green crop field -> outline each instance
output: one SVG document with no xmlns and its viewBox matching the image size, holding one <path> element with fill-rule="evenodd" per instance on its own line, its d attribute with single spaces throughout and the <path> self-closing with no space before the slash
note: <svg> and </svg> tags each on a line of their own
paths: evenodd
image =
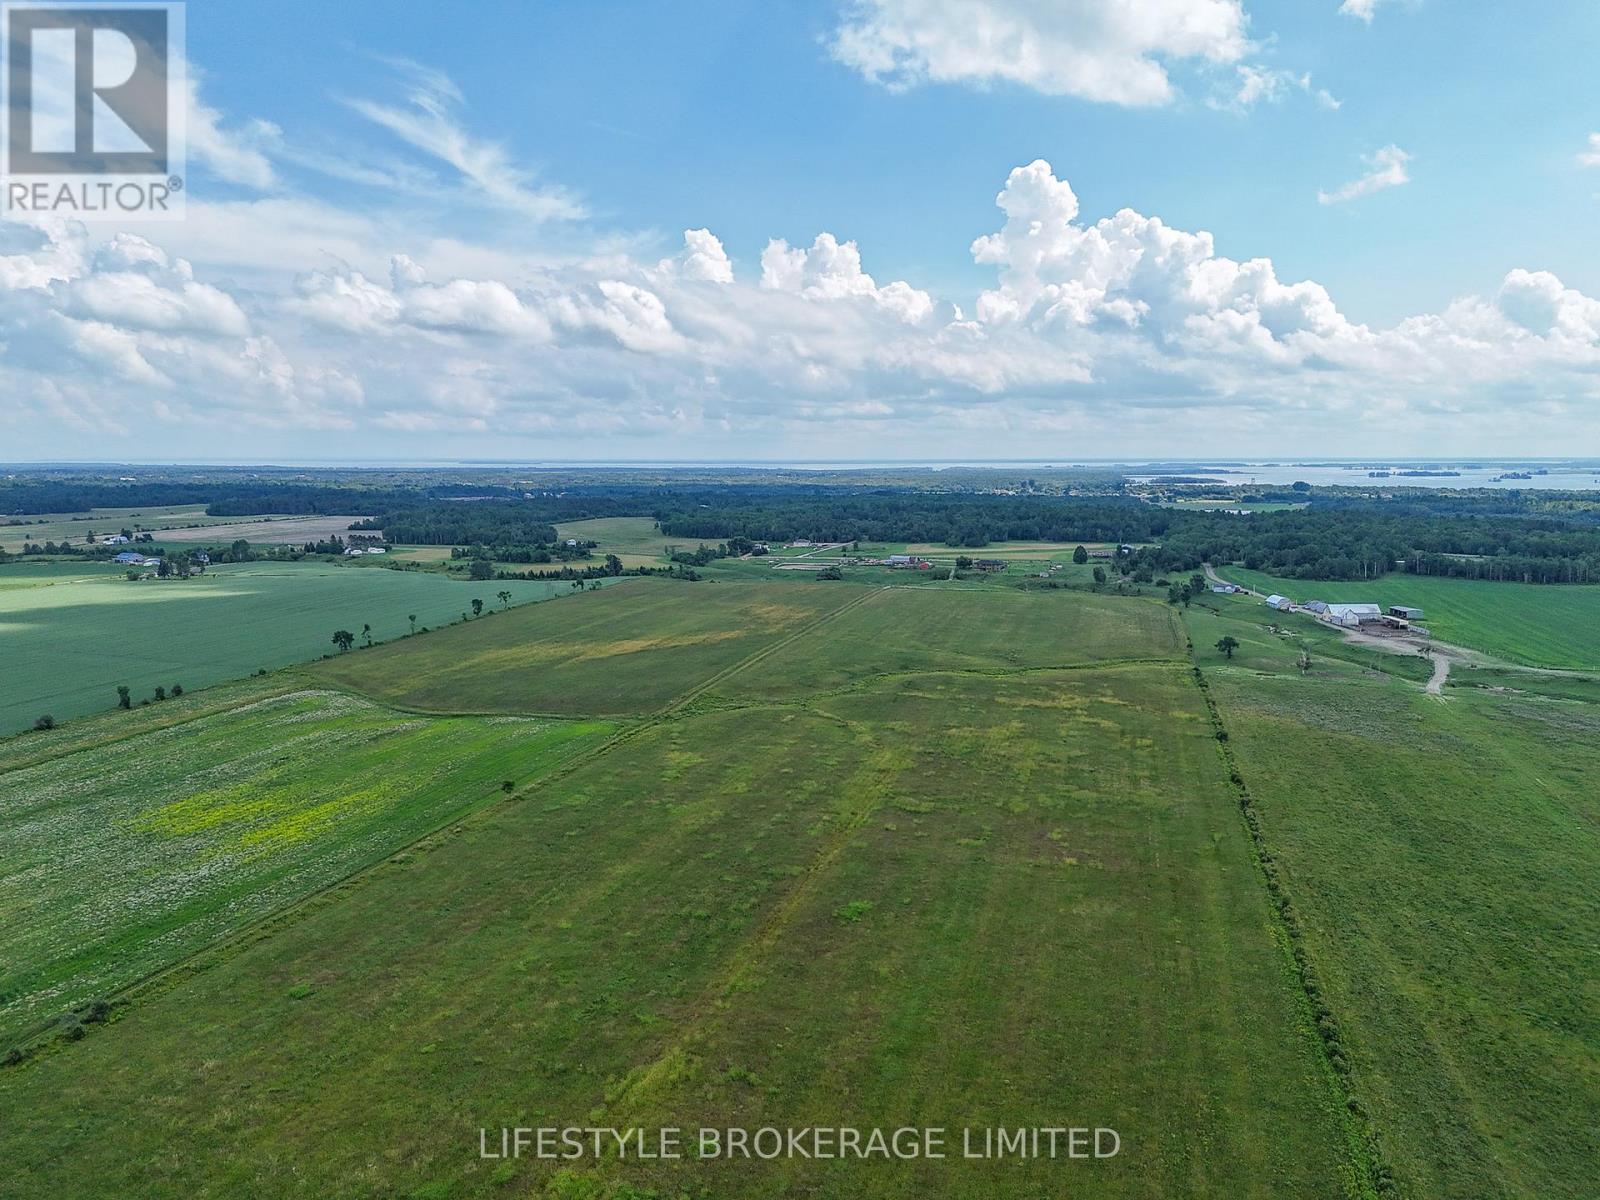
<svg viewBox="0 0 1600 1200">
<path fill-rule="evenodd" d="M 1600 937 L 1600 839 L 1593 785 L 1600 711 L 1592 702 L 1452 689 L 1449 703 L 1359 676 L 1301 678 L 1289 666 L 1206 661 L 1243 774 L 1306 930 L 1307 947 L 1344 1029 L 1356 1092 L 1369 1107 L 1407 1197 L 1576 1199 L 1595 1195 L 1596 1112 L 1600 1110 L 1600 1003 L 1595 966 Z"/>
<path fill-rule="evenodd" d="M 408 633 L 410 614 L 424 627 L 459 620 L 474 596 L 498 608 L 497 592 L 509 590 L 516 605 L 567 593 L 566 583 L 509 581 L 470 583 L 428 573 L 351 569 L 341 564 L 297 563 L 220 566 L 189 580 L 128 582 L 121 574 L 68 563 L 52 565 L 0 564 L 0 724 L 0 734 L 27 727 L 42 713 L 63 720 L 114 706 L 117 685 L 129 685 L 136 701 L 177 683 L 189 689 L 333 653 L 332 632 L 342 628 L 359 635 L 368 623 L 375 641 Z M 35 585 L 42 577 L 62 580 L 47 587 Z"/>
<path fill-rule="evenodd" d="M 1264 592 L 1278 592 L 1298 601 L 1363 602 L 1420 607 L 1426 612 L 1422 622 L 1438 639 L 1524 664 L 1585 669 L 1600 669 L 1600 585 L 1541 585 L 1463 580 L 1393 573 L 1370 583 L 1333 582 L 1282 579 L 1236 567 L 1218 568 L 1223 577 Z"/>
<path fill-rule="evenodd" d="M 651 712 L 745 658 L 868 593 L 849 586 L 778 587 L 740 583 L 693 584 L 647 578 L 626 580 L 611 589 L 498 616 L 476 628 L 459 627 L 314 665 L 316 678 L 412 709 L 446 712 L 504 712 L 625 715 Z"/>
<path fill-rule="evenodd" d="M 824 1196 L 1337 1197 L 1360 1194 L 1346 1114 L 1279 936 L 1200 693 L 1178 661 L 1171 615 L 1150 602 L 1126 601 L 1134 616 L 1086 618 L 1074 643 L 1075 593 L 993 596 L 1018 608 L 997 623 L 1051 650 L 1152 660 L 1051 672 L 1047 658 L 947 667 L 976 625 L 959 613 L 940 621 L 919 591 L 639 583 L 352 656 L 340 668 L 430 645 L 521 644 L 509 631 L 556 621 L 569 659 L 599 635 L 651 642 L 737 626 L 742 665 L 715 687 L 810 660 L 847 663 L 863 637 L 884 636 L 897 610 L 928 639 L 933 665 L 768 704 L 719 699 L 650 719 L 582 769 L 478 814 L 271 930 L 203 955 L 164 986 L 137 992 L 108 1027 L 0 1074 L 0 1147 L 19 1198 L 113 1187 L 120 1195 L 285 1196 L 305 1193 L 416 1196 Z M 498 1163 L 478 1158 L 478 1129 L 531 1124 L 810 1124 L 895 1126 L 1102 1125 L 1118 1129 L 1124 1150 L 1112 1160 L 819 1163 Z M 671 678 L 641 708 L 716 676 L 724 638 L 682 663 L 606 653 L 589 670 Z M 611 698 L 549 655 L 527 672 L 600 707 Z M 760 613 L 817 596 L 806 617 Z"/>
<path fill-rule="evenodd" d="M 503 781 L 526 784 L 610 731 L 603 722 L 553 722 L 528 719 L 404 718 L 347 695 L 305 691 L 260 699 L 220 713 L 0 774 L 0 1036 L 13 1035 L 78 1003 L 106 995 L 295 899 L 351 873 L 499 793 Z"/>
</svg>

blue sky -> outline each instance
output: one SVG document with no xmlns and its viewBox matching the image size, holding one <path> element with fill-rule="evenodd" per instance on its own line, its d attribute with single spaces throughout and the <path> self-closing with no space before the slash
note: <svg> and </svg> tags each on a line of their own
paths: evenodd
<svg viewBox="0 0 1600 1200">
<path fill-rule="evenodd" d="M 1593 428 L 1600 336 L 1600 267 L 1594 252 L 1600 168 L 1582 160 L 1600 123 L 1593 66 L 1600 6 L 1408 0 L 1148 0 L 1120 25 L 1102 0 L 856 0 L 845 3 L 475 3 L 470 5 L 201 1 L 188 5 L 188 49 L 204 119 L 192 123 L 188 222 L 122 232 L 158 248 L 159 266 L 100 228 L 0 246 L 0 285 L 12 277 L 9 371 L 29 453 L 72 457 L 154 425 L 191 456 L 221 451 L 239 420 L 258 427 L 263 454 L 282 453 L 316 429 L 392 454 L 481 450 L 642 458 L 704 450 L 764 457 L 813 454 L 839 437 L 892 440 L 912 453 L 1181 453 L 1204 450 L 1567 453 Z M 1010 173 L 1042 158 L 1050 168 L 1014 182 L 1018 210 L 1042 204 L 1061 228 L 1033 244 L 995 205 Z M 763 265 L 773 239 L 813 252 L 787 273 Z M 72 373 L 34 378 L 53 337 L 74 357 Z M 707 230 L 727 260 L 686 259 L 688 230 Z M 251 382 L 220 407 L 205 370 Z M 1094 231 L 1123 208 L 1162 223 Z M 1151 269 L 1167 230 L 1184 235 L 1174 263 Z M 973 240 L 999 232 L 1002 242 L 975 262 Z M 133 301 L 162 297 L 159 317 Z"/>
</svg>

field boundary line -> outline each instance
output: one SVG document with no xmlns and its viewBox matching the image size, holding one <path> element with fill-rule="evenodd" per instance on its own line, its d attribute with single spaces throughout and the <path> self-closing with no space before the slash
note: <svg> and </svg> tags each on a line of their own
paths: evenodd
<svg viewBox="0 0 1600 1200">
<path fill-rule="evenodd" d="M 1251 853 L 1267 893 L 1279 942 L 1287 949 L 1290 965 L 1300 989 L 1304 1013 L 1338 1097 L 1343 1103 L 1338 1118 L 1346 1131 L 1347 1158 L 1355 1172 L 1359 1196 L 1387 1198 L 1401 1195 L 1369 1108 L 1356 1093 L 1342 1026 L 1331 1008 L 1305 945 L 1303 926 L 1266 839 L 1257 808 L 1239 768 L 1221 712 L 1202 669 L 1191 653 L 1191 677 L 1202 697 L 1215 738 L 1218 754 L 1236 798 L 1250 841 Z"/>
<path fill-rule="evenodd" d="M 125 730 L 95 741 L 72 748 L 16 761 L 0 763 L 0 776 L 53 761 L 68 760 L 81 753 L 104 748 L 147 734 L 162 732 L 183 726 L 197 720 L 212 718 L 245 706 L 281 696 L 306 687 L 302 681 L 286 681 L 280 690 L 274 688 L 231 703 L 223 703 L 218 706 L 136 730 Z M 238 683 L 242 680 L 227 680 L 213 686 L 226 686 Z M 16 740 L 30 736 L 26 732 L 10 735 Z M 205 689 L 197 689 L 190 695 L 203 696 Z M 90 716 L 110 716 L 109 712 Z"/>
</svg>

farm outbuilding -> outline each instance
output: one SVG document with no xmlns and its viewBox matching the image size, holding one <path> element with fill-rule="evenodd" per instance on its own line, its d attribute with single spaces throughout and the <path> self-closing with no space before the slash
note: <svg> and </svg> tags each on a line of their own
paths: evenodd
<svg viewBox="0 0 1600 1200">
<path fill-rule="evenodd" d="M 1293 607 L 1292 602 L 1286 597 L 1275 594 L 1270 596 L 1266 600 L 1266 604 L 1270 607 L 1280 611 L 1288 611 Z"/>
<path fill-rule="evenodd" d="M 1323 601 L 1317 600 L 1312 600 L 1303 605 L 1306 610 L 1320 616 L 1325 616 L 1329 610 L 1329 605 Z"/>
<path fill-rule="evenodd" d="M 1334 624 L 1346 627 L 1353 627 L 1362 624 L 1382 621 L 1383 613 L 1381 607 L 1374 603 L 1328 604 L 1327 620 Z"/>
<path fill-rule="evenodd" d="M 1424 615 L 1424 609 L 1401 605 L 1391 605 L 1388 610 L 1388 615 L 1408 621 L 1413 621 L 1422 619 Z"/>
</svg>

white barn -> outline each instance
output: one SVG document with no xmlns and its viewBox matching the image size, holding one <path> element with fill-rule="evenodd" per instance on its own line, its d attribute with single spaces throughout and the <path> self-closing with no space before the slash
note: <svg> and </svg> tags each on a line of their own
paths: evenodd
<svg viewBox="0 0 1600 1200">
<path fill-rule="evenodd" d="M 1329 604 L 1326 619 L 1331 623 L 1345 627 L 1354 627 L 1364 623 L 1379 622 L 1382 618 L 1382 608 L 1376 603 L 1352 603 L 1350 604 Z"/>
</svg>

